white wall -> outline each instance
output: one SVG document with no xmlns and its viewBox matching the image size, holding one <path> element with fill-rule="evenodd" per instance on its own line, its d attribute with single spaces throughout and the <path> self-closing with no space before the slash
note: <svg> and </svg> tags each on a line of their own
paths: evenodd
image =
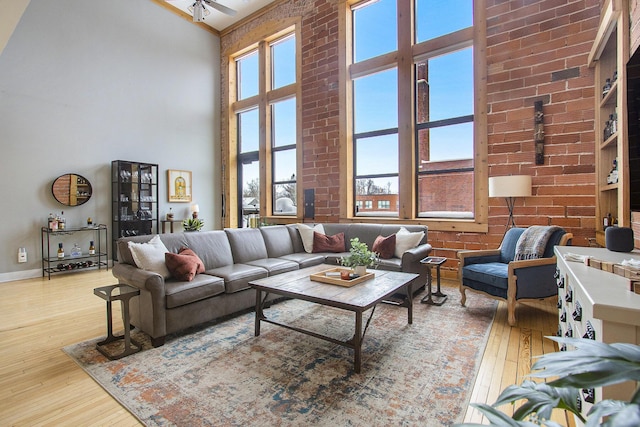
<svg viewBox="0 0 640 427">
<path fill-rule="evenodd" d="M 40 227 L 45 226 L 48 213 L 64 211 L 69 226 L 81 226 L 90 215 L 95 222 L 106 223 L 111 230 L 111 197 L 110 164 L 114 159 L 159 163 L 161 217 L 171 206 L 178 217 L 188 216 L 188 204 L 167 202 L 166 169 L 192 170 L 193 174 L 193 195 L 208 229 L 220 228 L 221 194 L 219 125 L 220 115 L 220 61 L 219 38 L 201 29 L 147 0 L 80 1 L 76 0 L 32 0 L 0 57 L 0 281 L 40 274 Z M 74 208 L 63 207 L 51 196 L 51 184 L 56 177 L 65 173 L 79 173 L 91 181 L 95 193 L 88 203 Z M 18 247 L 27 247 L 29 262 L 17 264 Z"/>
</svg>

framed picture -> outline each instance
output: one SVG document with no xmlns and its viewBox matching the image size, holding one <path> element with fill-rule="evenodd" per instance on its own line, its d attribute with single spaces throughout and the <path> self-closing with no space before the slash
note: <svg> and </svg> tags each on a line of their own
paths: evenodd
<svg viewBox="0 0 640 427">
<path fill-rule="evenodd" d="M 192 202 L 192 175 L 191 171 L 171 170 L 167 170 L 167 175 L 168 179 L 167 183 L 168 193 L 168 202 Z"/>
</svg>

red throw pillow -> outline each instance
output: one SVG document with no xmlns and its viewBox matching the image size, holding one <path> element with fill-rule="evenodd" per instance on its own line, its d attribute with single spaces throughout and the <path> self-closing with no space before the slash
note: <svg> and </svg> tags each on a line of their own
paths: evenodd
<svg viewBox="0 0 640 427">
<path fill-rule="evenodd" d="M 396 234 L 392 234 L 386 237 L 379 235 L 375 240 L 372 247 L 372 251 L 378 253 L 379 257 L 383 259 L 388 259 L 393 258 L 395 250 L 396 242 Z"/>
<path fill-rule="evenodd" d="M 332 236 L 328 236 L 314 231 L 313 242 L 313 253 L 326 252 L 331 252 L 336 253 L 345 252 L 345 246 L 344 233 L 339 233 Z"/>
<path fill-rule="evenodd" d="M 188 248 L 184 247 L 183 247 L 179 250 L 179 254 L 194 257 L 198 264 L 198 267 L 196 272 L 197 274 L 204 273 L 205 269 L 204 263 L 194 251 Z"/>
<path fill-rule="evenodd" d="M 191 249 L 181 248 L 179 253 L 177 254 L 169 252 L 165 253 L 165 263 L 172 277 L 176 278 L 177 280 L 192 281 L 196 274 L 205 272 L 204 265 L 202 261 Z"/>
</svg>

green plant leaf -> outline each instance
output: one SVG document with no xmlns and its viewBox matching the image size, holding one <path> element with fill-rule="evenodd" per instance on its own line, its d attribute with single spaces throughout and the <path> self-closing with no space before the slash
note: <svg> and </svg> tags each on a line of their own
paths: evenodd
<svg viewBox="0 0 640 427">
<path fill-rule="evenodd" d="M 629 380 L 640 381 L 640 347 L 627 343 L 607 344 L 589 339 L 548 337 L 555 341 L 576 347 L 576 350 L 552 353 L 541 356 L 533 365 L 532 369 L 541 371 L 530 374 L 531 377 L 546 378 L 556 376 L 561 377 L 548 384 L 559 387 L 589 388 L 615 384 Z"/>
<path fill-rule="evenodd" d="M 584 427 L 595 427 L 599 425 L 599 421 L 601 417 L 609 416 L 609 418 L 601 425 L 605 427 L 636 427 L 640 425 L 640 406 L 636 404 L 629 404 L 626 402 L 611 400 L 604 400 L 593 406 L 589 412 L 589 420 Z"/>
<path fill-rule="evenodd" d="M 554 408 L 560 408 L 568 410 L 579 415 L 579 411 L 577 405 L 578 389 L 572 388 L 558 388 L 552 387 L 545 383 L 536 383 L 532 381 L 526 380 L 519 386 L 515 385 L 507 387 L 500 395 L 497 400 L 492 406 L 497 407 L 508 403 L 512 404 L 520 400 L 526 400 L 519 408 L 514 411 L 513 419 L 522 420 L 533 414 L 537 414 L 538 418 L 542 420 L 548 420 Z"/>
<path fill-rule="evenodd" d="M 522 427 L 537 426 L 533 423 L 528 421 L 523 421 L 515 420 L 505 414 L 494 407 L 486 404 L 470 404 L 479 410 L 489 421 L 491 426 L 505 426 Z"/>
</svg>

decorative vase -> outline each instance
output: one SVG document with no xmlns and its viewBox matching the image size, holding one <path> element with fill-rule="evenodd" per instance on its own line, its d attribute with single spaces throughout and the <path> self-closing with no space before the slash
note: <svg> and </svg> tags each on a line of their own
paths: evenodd
<svg viewBox="0 0 640 427">
<path fill-rule="evenodd" d="M 355 269 L 355 274 L 362 276 L 366 274 L 366 266 L 356 266 Z"/>
</svg>

